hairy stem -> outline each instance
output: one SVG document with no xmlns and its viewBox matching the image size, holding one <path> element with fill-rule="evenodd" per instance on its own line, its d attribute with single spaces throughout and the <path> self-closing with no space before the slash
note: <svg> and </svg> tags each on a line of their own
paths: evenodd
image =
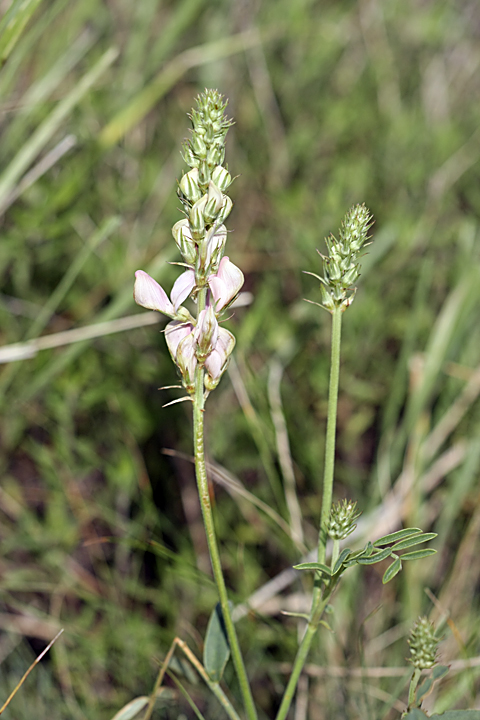
<svg viewBox="0 0 480 720">
<path fill-rule="evenodd" d="M 210 500 L 206 470 L 204 446 L 204 368 L 197 365 L 195 377 L 195 390 L 193 415 L 194 425 L 194 444 L 196 479 L 213 573 L 218 590 L 219 598 L 233 662 L 240 687 L 246 712 L 249 720 L 256 720 L 257 715 L 235 629 L 228 602 L 228 596 L 222 569 L 216 536 Z M 199 313 L 205 305 L 205 297 L 200 292 L 198 301 Z"/>
</svg>

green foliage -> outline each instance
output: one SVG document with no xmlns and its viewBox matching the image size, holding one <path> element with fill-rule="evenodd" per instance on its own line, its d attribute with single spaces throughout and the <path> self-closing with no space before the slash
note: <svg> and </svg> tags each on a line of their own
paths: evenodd
<svg viewBox="0 0 480 720">
<path fill-rule="evenodd" d="M 230 649 L 223 619 L 221 606 L 217 603 L 210 617 L 205 638 L 204 652 L 203 657 L 203 664 L 211 680 L 218 683 L 221 679 L 226 665 L 230 656 Z"/>
</svg>

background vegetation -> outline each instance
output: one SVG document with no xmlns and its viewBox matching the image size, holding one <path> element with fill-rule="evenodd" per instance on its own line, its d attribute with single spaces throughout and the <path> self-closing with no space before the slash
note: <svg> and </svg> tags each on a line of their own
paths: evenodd
<svg viewBox="0 0 480 720">
<path fill-rule="evenodd" d="M 479 167 L 480 7 L 474 0 L 240 0 L 108 0 L 19 0 L 2 4 L 0 91 L 1 345 L 7 345 L 133 315 L 133 272 L 142 267 L 168 288 L 175 276 L 172 224 L 180 218 L 174 184 L 184 168 L 179 150 L 195 95 L 205 87 L 216 87 L 227 96 L 235 125 L 228 135 L 227 158 L 235 181 L 229 255 L 244 271 L 253 302 L 228 321 L 237 336 L 236 362 L 208 403 L 208 439 L 214 474 L 219 535 L 232 598 L 256 606 L 237 626 L 261 710 L 271 717 L 297 644 L 298 622 L 279 613 L 304 607 L 310 579 L 294 577 L 257 606 L 250 595 L 303 556 L 276 519 L 231 489 L 234 479 L 288 521 L 281 484 L 288 475 L 288 438 L 307 548 L 315 545 L 323 453 L 329 342 L 329 316 L 302 298 L 320 299 L 316 281 L 301 270 L 321 271 L 317 249 L 354 202 L 365 202 L 377 220 L 355 303 L 345 318 L 339 409 L 337 492 L 358 501 L 364 512 L 362 532 L 376 532 L 382 519 L 438 531 L 438 555 L 408 568 L 387 587 L 381 586 L 382 566 L 349 575 L 337 597 L 329 621 L 335 633 L 322 632 L 300 691 L 296 720 L 308 701 L 309 718 L 396 719 L 405 697 L 407 632 L 419 612 L 450 619 L 442 649 L 443 662 L 457 662 L 434 700 L 435 710 L 478 706 L 478 671 L 465 660 L 479 655 L 478 589 L 480 369 Z M 158 325 L 109 334 L 107 324 L 93 338 L 34 353 L 1 368 L 0 482 L 0 686 L 3 699 L 60 626 L 66 631 L 5 712 L 5 720 L 108 719 L 131 698 L 148 693 L 172 639 L 179 634 L 200 655 L 202 633 L 215 600 L 190 461 L 190 407 L 161 407 L 177 394 L 156 389 L 177 381 Z M 173 683 L 156 710 L 158 719 L 193 715 Z M 220 710 L 201 685 L 187 685 L 207 717 L 220 717 Z"/>
</svg>

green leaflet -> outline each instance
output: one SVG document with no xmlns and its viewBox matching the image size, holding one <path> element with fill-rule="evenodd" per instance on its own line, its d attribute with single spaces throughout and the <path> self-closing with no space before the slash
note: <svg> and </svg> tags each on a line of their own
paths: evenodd
<svg viewBox="0 0 480 720">
<path fill-rule="evenodd" d="M 209 619 L 204 647 L 203 662 L 205 668 L 212 681 L 218 683 L 221 679 L 224 670 L 230 655 L 230 649 L 227 636 L 220 604 L 218 602 Z M 228 604 L 233 607 L 232 603 Z"/>
</svg>

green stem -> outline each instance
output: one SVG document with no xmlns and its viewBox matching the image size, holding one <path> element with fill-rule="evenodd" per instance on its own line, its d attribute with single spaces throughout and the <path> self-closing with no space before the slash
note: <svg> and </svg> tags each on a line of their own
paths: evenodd
<svg viewBox="0 0 480 720">
<path fill-rule="evenodd" d="M 318 549 L 318 562 L 324 564 L 326 559 L 327 534 L 331 511 L 333 488 L 337 410 L 339 379 L 342 311 L 339 307 L 334 309 L 332 317 L 331 361 L 328 406 L 326 438 L 322 505 Z"/>
<path fill-rule="evenodd" d="M 291 675 L 284 693 L 280 707 L 276 716 L 276 720 L 285 720 L 295 693 L 300 675 L 306 662 L 313 639 L 317 631 L 319 622 L 333 590 L 333 588 L 326 590 L 325 595 L 320 597 L 308 623 L 307 628 L 299 647 L 294 662 Z"/>
<path fill-rule="evenodd" d="M 327 420 L 322 504 L 318 548 L 318 562 L 325 564 L 326 558 L 326 548 L 332 501 L 334 470 L 336 426 L 339 378 L 342 311 L 339 307 L 332 312 L 332 326 L 331 359 Z M 290 677 L 275 720 L 285 720 L 296 690 L 299 677 L 305 664 L 312 641 L 316 633 L 323 612 L 333 591 L 334 586 L 327 585 L 323 591 L 319 582 L 314 588 L 309 622 L 295 659 Z"/>
<path fill-rule="evenodd" d="M 340 543 L 338 539 L 334 539 L 333 541 L 333 545 L 331 561 L 330 566 L 333 572 L 333 569 L 339 557 Z"/>
<path fill-rule="evenodd" d="M 414 706 L 415 698 L 415 692 L 422 672 L 420 668 L 415 668 L 411 680 L 409 688 L 408 701 L 408 707 L 411 708 Z"/>
<path fill-rule="evenodd" d="M 246 712 L 249 720 L 257 720 L 257 715 L 240 648 L 230 611 L 227 591 L 222 569 L 214 525 L 207 479 L 204 446 L 204 367 L 197 366 L 195 377 L 195 390 L 193 416 L 194 424 L 194 443 L 196 478 L 203 519 L 213 573 L 217 588 L 224 621 L 233 661 L 243 699 Z M 205 305 L 205 291 L 200 291 L 198 299 L 198 305 L 199 313 Z"/>
</svg>

